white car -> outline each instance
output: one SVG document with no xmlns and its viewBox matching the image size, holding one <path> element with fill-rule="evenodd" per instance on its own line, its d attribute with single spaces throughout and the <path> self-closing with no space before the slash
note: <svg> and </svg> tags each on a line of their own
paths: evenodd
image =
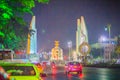
<svg viewBox="0 0 120 80">
<path fill-rule="evenodd" d="M 120 64 L 120 59 L 117 59 L 116 64 Z"/>
</svg>

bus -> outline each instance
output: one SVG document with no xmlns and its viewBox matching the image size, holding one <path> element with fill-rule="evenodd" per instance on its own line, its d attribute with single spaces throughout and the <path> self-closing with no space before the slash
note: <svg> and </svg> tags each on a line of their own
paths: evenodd
<svg viewBox="0 0 120 80">
<path fill-rule="evenodd" d="M 13 57 L 14 51 L 9 49 L 0 49 L 0 60 L 5 60 L 9 59 L 10 60 L 11 59 L 12 61 Z"/>
</svg>

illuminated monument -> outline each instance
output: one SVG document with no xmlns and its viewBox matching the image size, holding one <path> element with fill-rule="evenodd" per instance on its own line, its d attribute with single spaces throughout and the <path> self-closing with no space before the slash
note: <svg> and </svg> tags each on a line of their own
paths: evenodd
<svg viewBox="0 0 120 80">
<path fill-rule="evenodd" d="M 82 15 L 79 20 L 78 18 L 77 21 L 77 25 L 76 38 L 76 51 L 77 55 L 82 56 L 82 55 L 79 51 L 79 47 L 83 42 L 87 42 L 88 44 L 88 36 L 87 29 L 85 23 L 84 17 Z"/>
<path fill-rule="evenodd" d="M 56 47 L 52 48 L 51 55 L 51 60 L 63 60 L 63 51 L 59 46 L 59 41 L 55 41 L 55 46 Z"/>
<path fill-rule="evenodd" d="M 30 24 L 28 36 L 27 45 L 27 54 L 34 54 L 35 53 L 36 55 L 37 51 L 37 31 L 35 25 L 35 16 L 33 16 Z"/>
</svg>

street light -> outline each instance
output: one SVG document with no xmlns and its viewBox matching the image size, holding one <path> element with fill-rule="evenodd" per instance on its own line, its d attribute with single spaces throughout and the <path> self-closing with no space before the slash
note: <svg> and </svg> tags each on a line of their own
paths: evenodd
<svg viewBox="0 0 120 80">
<path fill-rule="evenodd" d="M 109 37 L 110 40 L 111 36 L 111 24 L 107 24 L 106 28 L 105 26 L 105 31 L 108 31 Z"/>
<path fill-rule="evenodd" d="M 69 51 L 69 62 L 70 60 L 70 54 L 72 46 L 72 41 L 68 41 L 68 45 Z"/>
<path fill-rule="evenodd" d="M 107 29 L 104 29 L 107 31 L 108 29 L 109 36 L 108 40 L 109 44 L 109 50 L 110 48 L 111 40 L 110 42 L 111 38 L 111 24 L 107 24 L 106 28 L 107 26 Z M 109 52 L 109 59 L 111 62 L 111 52 Z"/>
<path fill-rule="evenodd" d="M 102 36 L 99 38 L 99 42 L 103 42 L 107 40 L 108 39 L 104 36 Z"/>
</svg>

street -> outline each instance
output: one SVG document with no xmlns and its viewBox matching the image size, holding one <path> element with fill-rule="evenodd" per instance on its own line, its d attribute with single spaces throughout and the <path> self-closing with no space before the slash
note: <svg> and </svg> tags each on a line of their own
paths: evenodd
<svg viewBox="0 0 120 80">
<path fill-rule="evenodd" d="M 120 74 L 120 69 L 115 69 L 101 68 L 94 68 L 86 67 L 84 68 L 83 69 L 83 73 L 78 75 L 77 74 L 67 75 L 65 74 L 63 68 L 62 70 L 58 69 L 60 70 L 56 70 L 52 73 L 49 72 L 51 71 L 45 72 L 47 73 L 47 77 L 44 77 L 43 80 L 120 80 L 119 78 Z"/>
</svg>

